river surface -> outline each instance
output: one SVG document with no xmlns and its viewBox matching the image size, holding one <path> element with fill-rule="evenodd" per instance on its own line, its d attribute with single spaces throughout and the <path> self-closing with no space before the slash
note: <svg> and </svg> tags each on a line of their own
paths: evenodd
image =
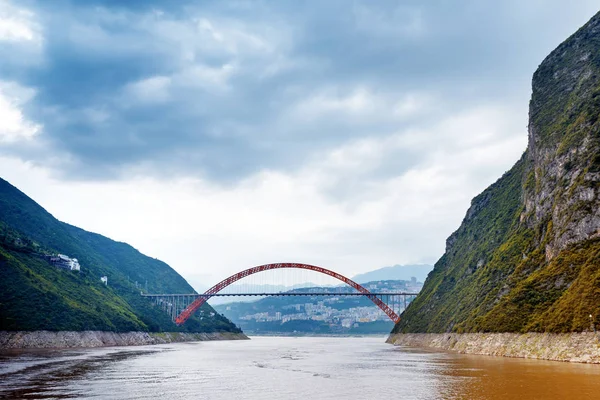
<svg viewBox="0 0 600 400">
<path fill-rule="evenodd" d="M 225 341 L 169 344 L 169 345 L 89 349 L 0 352 L 0 399 L 36 398 L 127 399 L 278 399 L 318 400 L 323 399 L 554 399 L 600 399 L 600 365 L 590 365 L 465 355 L 396 347 L 384 343 L 384 338 L 298 338 L 256 337 L 249 341 Z"/>
</svg>

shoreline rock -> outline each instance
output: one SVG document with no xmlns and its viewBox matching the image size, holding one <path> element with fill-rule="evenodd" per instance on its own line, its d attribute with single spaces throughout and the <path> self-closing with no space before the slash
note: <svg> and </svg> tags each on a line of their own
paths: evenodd
<svg viewBox="0 0 600 400">
<path fill-rule="evenodd" d="M 223 340 L 250 340 L 245 334 L 226 332 L 202 333 L 164 332 L 159 333 L 149 332 L 72 331 L 0 331 L 0 349 L 82 348 L 147 345 L 181 342 Z"/>
<path fill-rule="evenodd" d="M 458 334 L 454 333 L 440 334 L 420 334 L 416 333 L 398 334 L 391 334 L 386 342 L 394 345 L 412 347 L 440 349 L 466 354 L 485 355 L 569 362 L 600 364 L 600 334 L 585 332 L 583 333 L 555 334 L 547 333 L 528 333 L 524 334 L 510 333 L 472 333 Z"/>
</svg>

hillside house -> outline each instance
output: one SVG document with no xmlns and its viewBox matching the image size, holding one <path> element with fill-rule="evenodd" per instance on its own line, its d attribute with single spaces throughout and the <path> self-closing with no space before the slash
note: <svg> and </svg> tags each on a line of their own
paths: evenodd
<svg viewBox="0 0 600 400">
<path fill-rule="evenodd" d="M 55 266 L 61 268 L 74 271 L 80 271 L 80 264 L 76 258 L 71 258 L 67 256 L 62 254 L 54 255 L 49 257 L 49 261 Z"/>
</svg>

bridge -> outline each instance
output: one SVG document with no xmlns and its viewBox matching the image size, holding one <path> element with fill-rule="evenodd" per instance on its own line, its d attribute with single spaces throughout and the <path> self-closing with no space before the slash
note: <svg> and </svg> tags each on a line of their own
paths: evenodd
<svg viewBox="0 0 600 400">
<path fill-rule="evenodd" d="M 316 266 L 297 263 L 277 263 L 258 266 L 241 271 L 221 281 L 202 294 L 141 294 L 150 299 L 168 313 L 176 324 L 181 325 L 188 319 L 209 299 L 213 297 L 238 296 L 259 296 L 263 297 L 276 296 L 363 296 L 369 299 L 376 305 L 396 324 L 400 319 L 398 313 L 402 304 L 406 309 L 407 299 L 416 297 L 417 293 L 401 292 L 371 292 L 363 286 L 344 276 L 331 270 Z M 336 279 L 356 290 L 349 292 L 323 290 L 316 291 L 257 292 L 253 293 L 240 292 L 222 293 L 223 289 L 244 278 L 261 272 L 282 269 L 292 269 L 313 271 Z"/>
</svg>

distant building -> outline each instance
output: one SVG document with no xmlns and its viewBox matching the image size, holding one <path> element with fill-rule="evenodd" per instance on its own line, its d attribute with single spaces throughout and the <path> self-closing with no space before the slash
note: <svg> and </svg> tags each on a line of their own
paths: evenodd
<svg viewBox="0 0 600 400">
<path fill-rule="evenodd" d="M 59 268 L 76 271 L 80 271 L 80 264 L 76 258 L 71 258 L 63 254 L 59 254 L 57 255 L 53 255 L 48 257 L 49 262 L 55 266 Z"/>
<path fill-rule="evenodd" d="M 107 276 L 102 276 L 100 279 L 102 283 L 105 283 L 103 284 L 107 285 L 108 280 Z"/>
<path fill-rule="evenodd" d="M 71 270 L 81 271 L 80 270 L 80 265 L 77 259 L 76 258 L 72 258 L 74 259 L 71 259 L 70 264 Z"/>
</svg>

